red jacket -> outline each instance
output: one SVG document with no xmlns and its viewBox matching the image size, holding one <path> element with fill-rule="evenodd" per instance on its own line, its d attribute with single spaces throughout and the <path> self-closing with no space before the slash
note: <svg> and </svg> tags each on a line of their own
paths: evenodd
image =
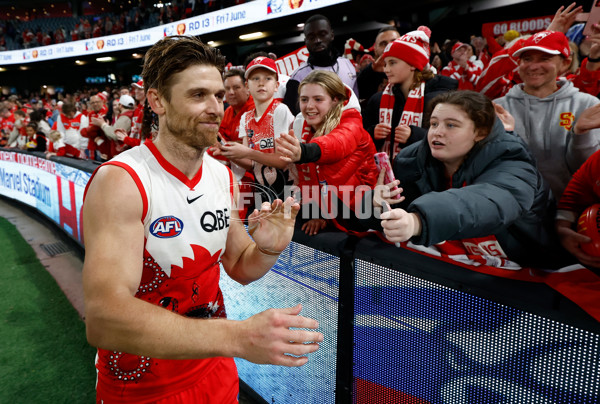
<svg viewBox="0 0 600 404">
<path fill-rule="evenodd" d="M 311 185 L 330 186 L 339 191 L 341 186 L 350 186 L 351 191 L 349 197 L 342 195 L 340 199 L 349 200 L 352 210 L 363 195 L 354 193 L 356 186 L 365 185 L 372 189 L 376 184 L 378 173 L 373 156 L 376 152 L 375 146 L 369 133 L 363 128 L 361 113 L 356 109 L 352 107 L 343 111 L 339 125 L 328 134 L 313 139 L 314 132 L 304 122 L 304 118 L 298 118 L 294 124 L 294 132 L 302 134 L 302 142 L 318 144 L 321 150 L 321 157 L 317 162 L 297 165 L 300 185 Z"/>
<path fill-rule="evenodd" d="M 588 58 L 585 58 L 582 62 L 578 74 L 569 76 L 568 75 L 567 79 L 573 82 L 574 86 L 578 88 L 582 92 L 584 92 L 597 97 L 600 92 L 600 70 L 593 71 L 587 70 Z"/>
<path fill-rule="evenodd" d="M 55 152 L 57 156 L 63 156 L 75 158 L 85 159 L 85 153 L 75 147 L 64 143 L 61 138 L 60 142 L 55 143 L 51 142 L 47 145 L 47 151 L 51 152 Z"/>
<path fill-rule="evenodd" d="M 576 215 L 568 218 L 574 222 L 578 217 L 587 207 L 600 202 L 600 184 L 597 180 L 600 172 L 600 150 L 598 150 L 587 159 L 578 170 L 574 173 L 558 203 L 558 209 L 564 219 L 572 215 Z"/>
<path fill-rule="evenodd" d="M 105 104 L 98 113 L 90 109 L 88 116 L 89 122 L 89 126 L 85 127 L 80 130 L 80 134 L 85 137 L 91 140 L 88 143 L 88 149 L 92 152 L 96 150 L 103 152 L 98 146 L 106 142 L 106 145 L 109 145 L 110 141 L 104 134 L 100 127 L 91 124 L 91 118 L 95 117 L 103 119 L 108 110 L 107 106 Z M 106 150 L 110 150 L 110 146 L 108 146 Z M 95 139 L 99 137 L 101 139 Z"/>
</svg>

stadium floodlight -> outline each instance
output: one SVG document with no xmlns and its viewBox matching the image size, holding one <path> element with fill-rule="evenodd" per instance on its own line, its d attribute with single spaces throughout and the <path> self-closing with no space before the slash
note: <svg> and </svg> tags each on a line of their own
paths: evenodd
<svg viewBox="0 0 600 404">
<path fill-rule="evenodd" d="M 108 56 L 106 57 L 102 57 L 96 58 L 96 61 L 99 62 L 111 62 L 117 60 L 113 57 Z"/>
<path fill-rule="evenodd" d="M 250 40 L 260 38 L 264 36 L 264 33 L 262 32 L 252 32 L 254 33 L 244 34 L 239 36 L 239 39 L 244 40 Z"/>
</svg>

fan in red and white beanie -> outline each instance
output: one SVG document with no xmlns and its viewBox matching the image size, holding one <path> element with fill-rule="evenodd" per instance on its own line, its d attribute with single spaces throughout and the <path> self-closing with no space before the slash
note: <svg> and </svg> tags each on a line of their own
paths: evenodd
<svg viewBox="0 0 600 404">
<path fill-rule="evenodd" d="M 456 51 L 464 47 L 465 48 L 471 46 L 459 41 L 453 45 L 453 46 L 450 53 L 451 55 L 452 57 Z"/>
<path fill-rule="evenodd" d="M 106 103 L 108 98 L 107 97 L 105 93 L 104 92 L 100 92 L 95 95 L 101 99 L 103 103 Z"/>
<path fill-rule="evenodd" d="M 432 31 L 427 26 L 420 26 L 416 31 L 412 31 L 405 34 L 387 45 L 382 56 L 383 60 L 387 57 L 395 57 L 402 60 L 421 71 L 429 64 L 430 51 L 429 40 Z"/>
<path fill-rule="evenodd" d="M 387 45 L 382 55 L 383 60 L 389 57 L 394 57 L 402 60 L 420 72 L 429 66 L 430 49 L 429 42 L 431 31 L 427 26 L 421 26 L 415 31 L 409 32 Z M 408 92 L 398 126 L 408 127 L 408 125 L 421 126 L 423 117 L 424 105 L 425 83 L 423 80 Z M 393 86 L 397 84 L 388 83 L 381 95 L 379 115 L 379 124 L 391 125 L 395 98 Z M 392 128 L 389 137 L 384 142 L 380 150 L 389 154 L 391 160 L 400 151 L 401 147 L 395 136 L 395 128 Z"/>
</svg>

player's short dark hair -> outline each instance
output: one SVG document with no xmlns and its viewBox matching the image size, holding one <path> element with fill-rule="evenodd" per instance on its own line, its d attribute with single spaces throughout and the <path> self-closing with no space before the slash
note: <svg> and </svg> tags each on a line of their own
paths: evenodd
<svg viewBox="0 0 600 404">
<path fill-rule="evenodd" d="M 144 81 L 144 89 L 146 93 L 149 88 L 155 88 L 159 94 L 165 97 L 167 101 L 170 101 L 171 94 L 170 90 L 172 77 L 176 74 L 183 71 L 191 66 L 198 65 L 206 65 L 215 67 L 222 75 L 225 64 L 225 59 L 221 54 L 218 49 L 210 47 L 197 38 L 192 36 L 168 36 L 155 43 L 145 54 L 142 76 Z"/>
</svg>

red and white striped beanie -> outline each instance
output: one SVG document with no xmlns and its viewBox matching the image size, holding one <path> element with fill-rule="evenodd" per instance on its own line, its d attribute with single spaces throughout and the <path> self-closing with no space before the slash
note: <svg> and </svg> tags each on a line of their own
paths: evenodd
<svg viewBox="0 0 600 404">
<path fill-rule="evenodd" d="M 421 71 L 428 65 L 430 55 L 429 38 L 431 34 L 431 30 L 425 26 L 420 26 L 416 31 L 412 31 L 405 34 L 401 37 L 390 43 L 386 47 L 382 56 L 384 60 L 387 57 L 395 57 L 402 60 Z"/>
</svg>

